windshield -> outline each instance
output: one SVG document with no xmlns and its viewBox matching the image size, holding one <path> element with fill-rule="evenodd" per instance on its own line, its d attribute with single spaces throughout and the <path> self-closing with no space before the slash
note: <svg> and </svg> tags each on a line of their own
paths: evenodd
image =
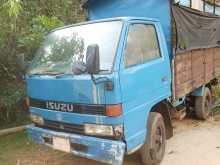
<svg viewBox="0 0 220 165">
<path fill-rule="evenodd" d="M 100 71 L 111 71 L 121 31 L 122 27 L 122 21 L 113 21 L 111 22 L 104 22 L 89 24 L 82 25 L 58 30 L 51 33 L 47 36 L 43 44 L 39 49 L 36 54 L 34 59 L 28 71 L 28 74 L 49 74 L 47 73 L 56 74 L 72 74 L 72 68 L 75 62 L 79 61 L 85 63 L 86 61 L 86 51 L 88 46 L 92 44 L 96 44 L 99 46 L 100 56 Z"/>
</svg>

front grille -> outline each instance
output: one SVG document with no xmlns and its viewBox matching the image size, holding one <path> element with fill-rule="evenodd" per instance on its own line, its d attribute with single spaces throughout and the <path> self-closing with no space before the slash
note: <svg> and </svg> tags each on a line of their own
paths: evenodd
<svg viewBox="0 0 220 165">
<path fill-rule="evenodd" d="M 83 125 L 73 124 L 66 123 L 54 121 L 48 120 L 44 120 L 44 124 L 43 126 L 37 125 L 38 127 L 50 129 L 56 131 L 62 132 L 73 133 L 80 134 L 84 134 L 84 127 Z"/>
<path fill-rule="evenodd" d="M 35 127 L 36 126 L 40 128 L 47 129 L 59 132 L 72 133 L 83 135 L 89 136 L 91 135 L 86 135 L 84 131 L 84 125 L 74 124 L 72 124 L 60 122 L 49 120 L 44 120 L 44 125 L 39 125 L 35 123 Z M 116 137 L 108 137 L 102 136 L 102 138 L 106 139 L 117 140 L 121 140 L 123 137 L 122 136 L 118 137 L 114 136 Z M 97 138 L 99 137 L 94 135 L 91 137 L 97 137 Z"/>
<path fill-rule="evenodd" d="M 32 107 L 46 109 L 54 111 L 65 112 L 81 114 L 96 115 L 105 116 L 106 112 L 106 106 L 104 105 L 90 105 L 80 104 L 66 103 L 62 102 L 46 101 L 30 98 L 30 106 Z M 49 106 L 47 105 L 51 104 L 54 106 Z M 65 109 L 61 108 L 64 106 L 65 106 Z M 69 106 L 69 111 L 68 109 Z"/>
</svg>

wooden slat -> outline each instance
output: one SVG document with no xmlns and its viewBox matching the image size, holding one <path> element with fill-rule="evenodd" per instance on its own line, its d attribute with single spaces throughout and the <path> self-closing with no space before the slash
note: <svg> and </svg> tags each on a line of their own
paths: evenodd
<svg viewBox="0 0 220 165">
<path fill-rule="evenodd" d="M 187 70 L 189 71 L 185 71 L 181 73 L 181 72 L 178 73 L 176 77 L 176 84 L 178 85 L 188 81 L 192 79 L 191 74 L 190 75 L 191 70 Z"/>
<path fill-rule="evenodd" d="M 214 48 L 214 58 L 216 59 L 220 59 L 220 48 Z"/>
<path fill-rule="evenodd" d="M 176 94 L 177 98 L 185 96 L 185 94 L 190 92 L 191 90 L 192 92 L 192 81 L 188 81 L 188 82 L 183 83 L 180 85 L 176 86 Z"/>
<path fill-rule="evenodd" d="M 203 49 L 190 51 L 176 55 L 174 60 L 175 84 L 174 83 L 175 91 L 175 97 L 178 98 L 184 96 L 192 91 L 197 88 L 209 82 L 215 78 L 216 76 L 220 76 L 220 48 L 211 48 L 207 49 Z"/>
<path fill-rule="evenodd" d="M 220 59 L 215 59 L 214 62 L 214 66 L 216 67 L 220 67 Z"/>
<path fill-rule="evenodd" d="M 175 84 L 176 92 L 175 96 L 178 98 L 179 97 L 185 96 L 184 95 L 192 90 L 192 67 L 191 62 L 192 54 L 191 52 L 187 52 L 183 54 L 179 54 L 178 57 L 177 55 L 174 61 L 175 65 Z"/>
<path fill-rule="evenodd" d="M 213 79 L 214 75 L 214 57 L 215 49 L 206 49 L 205 52 L 205 82 L 207 83 L 211 81 Z"/>
</svg>

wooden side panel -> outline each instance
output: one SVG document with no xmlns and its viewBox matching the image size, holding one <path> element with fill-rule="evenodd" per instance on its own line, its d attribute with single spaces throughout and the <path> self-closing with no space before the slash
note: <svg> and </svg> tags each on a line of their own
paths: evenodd
<svg viewBox="0 0 220 165">
<path fill-rule="evenodd" d="M 187 52 L 183 54 L 177 54 L 179 55 L 175 57 L 174 62 L 174 72 L 175 82 L 175 95 L 177 98 L 185 95 L 182 94 L 189 93 L 192 89 L 192 64 L 191 62 L 192 58 L 192 54 L 191 52 Z"/>
<path fill-rule="evenodd" d="M 214 51 L 214 71 L 215 77 L 216 77 L 220 76 L 220 48 L 215 48 Z"/>
<path fill-rule="evenodd" d="M 220 76 L 220 48 L 210 48 L 208 49 L 204 49 L 194 50 L 182 53 L 176 55 L 174 59 L 174 77 L 175 98 L 179 98 L 182 97 L 191 92 L 195 89 L 209 82 L 213 79 L 218 76 Z"/>
<path fill-rule="evenodd" d="M 192 51 L 192 73 L 193 89 L 197 87 L 198 87 L 202 86 L 205 82 L 205 76 L 204 71 L 205 73 L 204 57 L 204 51 L 202 50 L 195 50 L 197 51 Z"/>
<path fill-rule="evenodd" d="M 205 60 L 205 81 L 206 83 L 210 82 L 213 78 L 214 74 L 214 55 L 215 49 L 206 49 L 205 52 L 205 58 L 204 56 Z"/>
</svg>

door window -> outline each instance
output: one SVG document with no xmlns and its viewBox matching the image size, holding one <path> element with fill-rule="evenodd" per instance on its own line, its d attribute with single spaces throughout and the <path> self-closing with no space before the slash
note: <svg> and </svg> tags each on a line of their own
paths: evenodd
<svg viewBox="0 0 220 165">
<path fill-rule="evenodd" d="M 127 41 L 125 51 L 124 62 L 125 60 L 125 66 L 126 68 L 132 66 L 140 64 L 142 64 L 151 60 L 156 59 L 161 57 L 160 52 L 157 35 L 155 28 L 153 25 L 139 24 L 134 24 L 130 26 Z"/>
</svg>

